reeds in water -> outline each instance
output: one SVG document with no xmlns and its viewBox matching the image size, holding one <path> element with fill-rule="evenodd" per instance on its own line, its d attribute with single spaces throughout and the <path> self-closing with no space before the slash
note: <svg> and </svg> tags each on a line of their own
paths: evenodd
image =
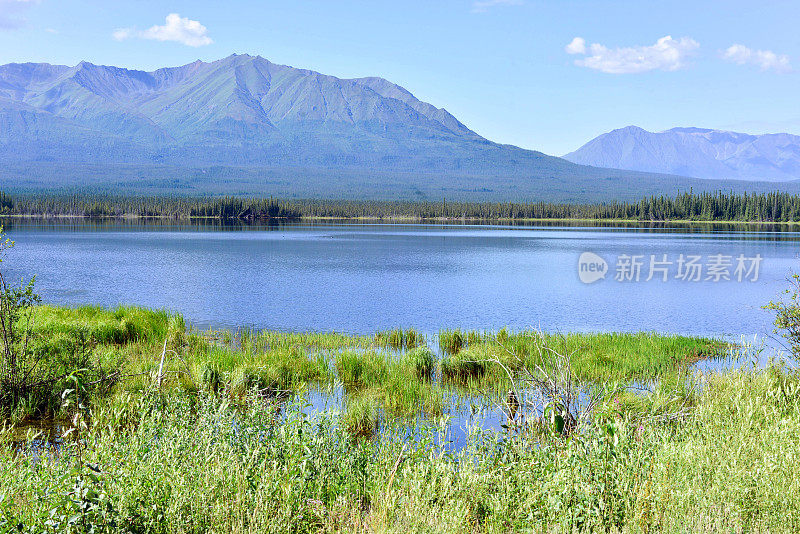
<svg viewBox="0 0 800 534">
<path fill-rule="evenodd" d="M 418 347 L 407 352 L 403 357 L 403 361 L 412 368 L 416 378 L 428 380 L 432 378 L 436 363 L 436 358 L 432 351 L 426 347 Z"/>
<path fill-rule="evenodd" d="M 464 334 L 459 330 L 441 330 L 438 337 L 440 350 L 445 354 L 450 355 L 456 355 L 464 346 Z"/>
</svg>

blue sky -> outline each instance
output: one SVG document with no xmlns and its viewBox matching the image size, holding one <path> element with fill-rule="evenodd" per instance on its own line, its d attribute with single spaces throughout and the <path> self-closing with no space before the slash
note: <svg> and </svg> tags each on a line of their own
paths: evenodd
<svg viewBox="0 0 800 534">
<path fill-rule="evenodd" d="M 407 88 L 419 98 L 445 108 L 475 131 L 490 139 L 561 156 L 602 132 L 632 124 L 656 131 L 676 126 L 699 126 L 761 133 L 783 131 L 800 134 L 800 2 L 784 0 L 764 2 L 742 1 L 459 0 L 395 1 L 273 0 L 177 1 L 0 0 L 0 63 L 36 61 L 73 65 L 81 61 L 143 69 L 180 65 L 199 59 L 209 61 L 235 53 L 259 54 L 274 62 L 316 70 L 341 77 L 379 75 Z"/>
</svg>

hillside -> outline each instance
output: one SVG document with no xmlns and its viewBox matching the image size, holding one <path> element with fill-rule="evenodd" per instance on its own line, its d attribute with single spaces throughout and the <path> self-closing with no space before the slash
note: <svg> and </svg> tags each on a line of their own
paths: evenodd
<svg viewBox="0 0 800 534">
<path fill-rule="evenodd" d="M 800 180 L 800 136 L 785 134 L 754 135 L 725 131 L 696 128 L 674 128 L 663 132 L 653 133 L 634 126 L 629 126 L 599 136 L 577 150 L 563 157 L 568 160 L 580 164 L 622 169 L 682 175 L 700 178 L 775 181 Z"/>
<path fill-rule="evenodd" d="M 741 184 L 710 184 L 686 178 L 580 166 L 539 152 L 494 143 L 478 135 L 445 110 L 416 99 L 409 91 L 382 78 L 344 79 L 273 63 L 259 56 L 235 55 L 211 63 L 199 62 L 147 72 L 81 62 L 73 67 L 44 64 L 11 64 L 0 66 L 0 188 L 10 191 L 33 190 L 95 190 L 124 193 L 280 195 L 286 197 L 338 197 L 419 199 L 526 200 L 549 199 L 563 201 L 614 198 L 635 198 L 644 194 L 716 187 L 741 191 Z M 745 186 L 763 191 L 764 185 Z"/>
</svg>

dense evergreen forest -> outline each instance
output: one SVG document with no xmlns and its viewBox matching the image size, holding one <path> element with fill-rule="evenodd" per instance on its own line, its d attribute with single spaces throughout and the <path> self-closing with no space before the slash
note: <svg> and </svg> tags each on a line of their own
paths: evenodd
<svg viewBox="0 0 800 534">
<path fill-rule="evenodd" d="M 0 216 L 144 217 L 182 219 L 200 218 L 246 220 L 321 218 L 420 219 L 520 220 L 531 219 L 581 219 L 604 220 L 665 221 L 687 220 L 698 221 L 800 222 L 800 196 L 777 192 L 761 194 L 711 193 L 683 193 L 674 197 L 654 196 L 635 202 L 612 202 L 592 204 L 530 203 L 474 203 L 443 201 L 437 202 L 313 200 L 284 200 L 269 198 L 254 198 L 124 197 L 84 195 L 66 196 L 29 195 L 12 197 L 0 192 Z"/>
</svg>

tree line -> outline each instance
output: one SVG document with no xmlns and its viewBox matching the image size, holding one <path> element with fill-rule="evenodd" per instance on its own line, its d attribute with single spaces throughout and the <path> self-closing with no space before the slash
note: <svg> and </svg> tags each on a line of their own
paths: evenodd
<svg viewBox="0 0 800 534">
<path fill-rule="evenodd" d="M 670 196 L 652 196 L 636 202 L 614 201 L 600 203 L 500 202 L 402 201 L 292 199 L 223 197 L 215 198 L 107 196 L 103 195 L 21 195 L 12 197 L 0 191 L 0 214 L 18 216 L 141 217 L 183 219 L 202 218 L 228 220 L 300 219 L 305 218 L 435 219 L 506 220 L 548 219 L 626 220 L 641 221 L 730 221 L 791 222 L 800 221 L 800 196 L 778 192 L 751 194 L 691 192 Z"/>
</svg>

